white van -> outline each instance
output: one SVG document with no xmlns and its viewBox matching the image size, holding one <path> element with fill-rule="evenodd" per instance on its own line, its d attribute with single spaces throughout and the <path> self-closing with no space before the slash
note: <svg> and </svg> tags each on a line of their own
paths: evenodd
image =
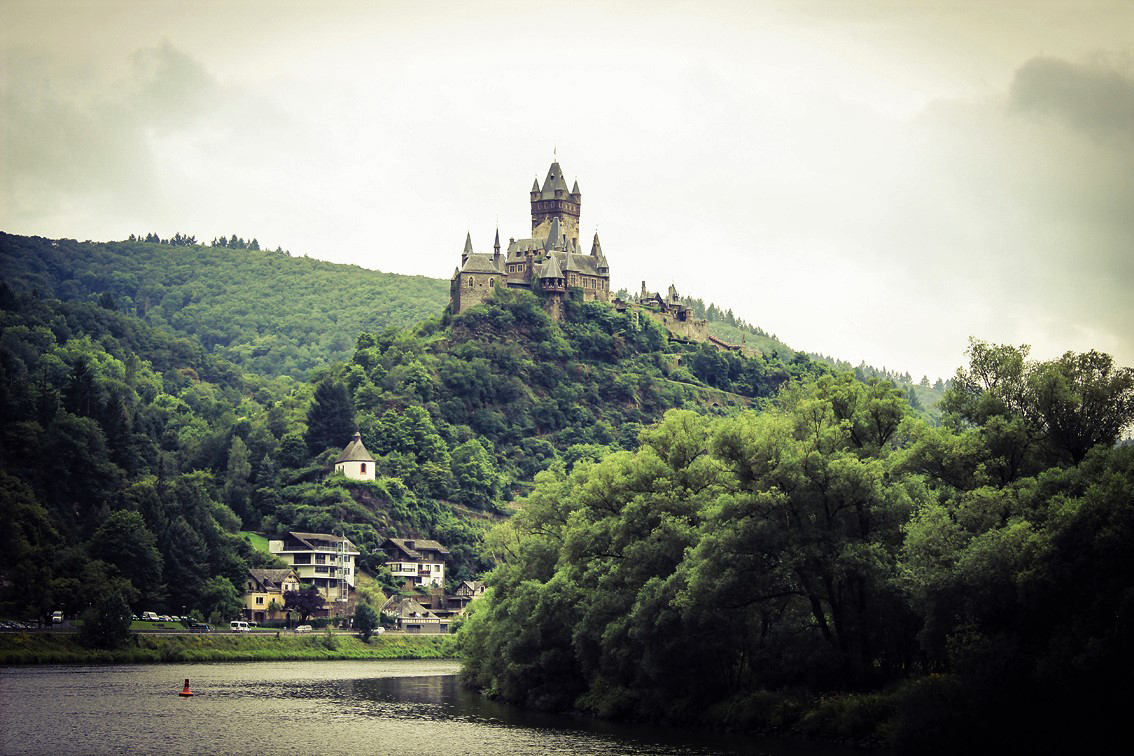
<svg viewBox="0 0 1134 756">
<path fill-rule="evenodd" d="M 249 624 L 245 621 L 230 621 L 230 630 L 233 632 L 249 632 Z"/>
</svg>

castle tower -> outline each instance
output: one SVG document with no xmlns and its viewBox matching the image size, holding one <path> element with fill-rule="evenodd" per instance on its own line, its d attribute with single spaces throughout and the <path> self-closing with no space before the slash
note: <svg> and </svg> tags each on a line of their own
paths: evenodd
<svg viewBox="0 0 1134 756">
<path fill-rule="evenodd" d="M 550 254 L 542 267 L 542 271 L 539 277 L 539 287 L 548 297 L 548 311 L 553 320 L 561 320 L 563 316 L 563 299 L 566 292 L 566 278 L 554 254 Z"/>
<path fill-rule="evenodd" d="M 579 233 L 579 221 L 581 209 L 581 194 L 577 181 L 569 191 L 560 165 L 556 160 L 551 164 L 542 189 L 536 180 L 530 193 L 531 197 L 532 232 L 533 239 L 545 237 L 550 229 L 551 219 L 558 219 L 564 234 L 577 245 Z"/>
</svg>

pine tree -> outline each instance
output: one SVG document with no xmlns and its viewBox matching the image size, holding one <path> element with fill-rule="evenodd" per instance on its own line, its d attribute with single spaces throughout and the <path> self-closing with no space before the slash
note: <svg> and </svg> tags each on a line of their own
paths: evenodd
<svg viewBox="0 0 1134 756">
<path fill-rule="evenodd" d="M 345 446 L 356 429 L 353 403 L 345 384 L 327 377 L 316 388 L 312 404 L 307 414 L 308 429 L 305 438 L 309 451 L 314 455 L 328 448 L 340 448 Z"/>
</svg>

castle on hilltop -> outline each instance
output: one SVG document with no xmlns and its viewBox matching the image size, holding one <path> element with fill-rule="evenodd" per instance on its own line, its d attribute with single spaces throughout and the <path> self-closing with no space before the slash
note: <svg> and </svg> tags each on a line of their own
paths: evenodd
<svg viewBox="0 0 1134 756">
<path fill-rule="evenodd" d="M 581 195 L 577 182 L 568 190 L 559 162 L 553 161 L 541 188 L 536 177 L 530 193 L 532 229 L 530 238 L 510 239 L 506 252 L 502 253 L 498 228 L 492 253 L 473 252 L 471 234 L 467 234 L 460 264 L 452 276 L 450 308 L 454 315 L 486 300 L 497 286 L 526 289 L 545 295 L 548 313 L 557 320 L 562 318 L 564 298 L 568 295 L 586 300 L 610 301 L 609 267 L 596 230 L 589 254 L 581 252 L 579 245 L 579 226 Z"/>
</svg>

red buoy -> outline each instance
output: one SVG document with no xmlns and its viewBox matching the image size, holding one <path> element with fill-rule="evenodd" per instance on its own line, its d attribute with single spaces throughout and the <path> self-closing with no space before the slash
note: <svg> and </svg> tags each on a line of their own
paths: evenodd
<svg viewBox="0 0 1134 756">
<path fill-rule="evenodd" d="M 183 690 L 179 692 L 179 696 L 185 697 L 189 697 L 193 695 L 190 689 L 189 684 L 189 678 L 185 678 Z"/>
</svg>

